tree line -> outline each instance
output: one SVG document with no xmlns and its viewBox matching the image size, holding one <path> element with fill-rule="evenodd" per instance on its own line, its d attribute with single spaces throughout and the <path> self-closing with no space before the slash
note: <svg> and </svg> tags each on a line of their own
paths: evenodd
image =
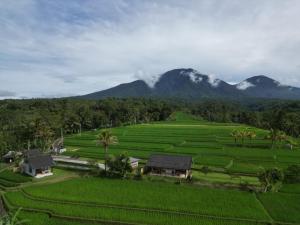
<svg viewBox="0 0 300 225">
<path fill-rule="evenodd" d="M 176 109 L 176 105 L 170 102 L 143 98 L 137 99 L 132 98 L 126 99 L 111 99 L 95 101 L 71 99 L 43 99 L 21 100 L 6 100 L 0 101 L 0 146 L 1 156 L 10 150 L 20 150 L 30 148 L 39 148 L 43 150 L 49 149 L 53 141 L 62 135 L 82 132 L 80 130 L 89 130 L 99 128 L 103 128 L 134 124 L 154 121 L 165 120 Z"/>
</svg>

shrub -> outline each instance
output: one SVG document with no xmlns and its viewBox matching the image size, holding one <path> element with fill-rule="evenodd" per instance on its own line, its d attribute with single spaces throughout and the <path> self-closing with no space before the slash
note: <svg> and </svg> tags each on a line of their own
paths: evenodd
<svg viewBox="0 0 300 225">
<path fill-rule="evenodd" d="M 300 166 L 298 165 L 292 165 L 288 167 L 284 172 L 284 177 L 285 175 L 284 182 L 287 183 L 300 183 Z"/>
</svg>

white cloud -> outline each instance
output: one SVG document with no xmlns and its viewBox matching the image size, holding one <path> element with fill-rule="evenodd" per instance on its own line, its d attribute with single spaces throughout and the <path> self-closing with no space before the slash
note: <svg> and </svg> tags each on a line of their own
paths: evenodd
<svg viewBox="0 0 300 225">
<path fill-rule="evenodd" d="M 236 85 L 236 88 L 240 90 L 245 90 L 251 87 L 254 87 L 255 85 L 247 81 L 244 81 Z"/>
<path fill-rule="evenodd" d="M 138 76 L 143 77 L 150 85 L 157 80 L 157 75 L 174 68 L 193 68 L 205 74 L 220 74 L 217 78 L 238 82 L 250 76 L 261 74 L 270 76 L 284 84 L 300 86 L 299 62 L 300 54 L 300 31 L 297 26 L 300 19 L 300 4 L 298 0 L 235 1 L 229 0 L 219 1 L 209 0 L 175 1 L 112 1 L 106 0 L 100 1 L 92 0 L 87 3 L 80 1 L 52 1 L 22 0 L 18 1 L 2 0 L 0 4 L 0 90 L 10 90 L 18 96 L 65 96 L 71 94 L 82 94 L 107 88 L 120 83 L 132 81 Z M 210 80 L 212 85 L 217 86 L 219 81 L 214 78 Z"/>
</svg>

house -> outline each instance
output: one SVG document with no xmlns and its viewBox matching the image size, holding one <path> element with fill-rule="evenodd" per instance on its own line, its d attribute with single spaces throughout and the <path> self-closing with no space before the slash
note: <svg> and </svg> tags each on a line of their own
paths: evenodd
<svg viewBox="0 0 300 225">
<path fill-rule="evenodd" d="M 154 175 L 171 176 L 175 177 L 186 178 L 191 177 L 191 173 L 192 157 L 190 156 L 168 155 L 151 155 L 146 165 L 146 170 L 150 172 L 150 174 Z"/>
<path fill-rule="evenodd" d="M 29 150 L 25 155 L 24 161 L 21 165 L 21 171 L 29 175 L 37 178 L 41 178 L 47 176 L 53 175 L 52 171 L 51 173 L 51 168 L 54 164 L 54 162 L 51 156 L 50 155 L 41 153 L 39 150 L 35 149 L 33 150 Z"/>
</svg>

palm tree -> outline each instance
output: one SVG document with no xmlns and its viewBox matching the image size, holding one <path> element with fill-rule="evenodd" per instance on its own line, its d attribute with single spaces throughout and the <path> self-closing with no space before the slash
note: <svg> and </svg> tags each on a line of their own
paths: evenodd
<svg viewBox="0 0 300 225">
<path fill-rule="evenodd" d="M 233 136 L 235 143 L 235 145 L 237 145 L 237 142 L 240 137 L 240 132 L 237 130 L 233 130 L 230 134 L 232 138 Z"/>
<path fill-rule="evenodd" d="M 244 146 L 245 138 L 249 137 L 248 136 L 248 131 L 247 130 L 243 130 L 239 132 L 240 137 L 242 140 L 242 146 Z"/>
<path fill-rule="evenodd" d="M 250 140 L 251 144 L 253 142 L 251 141 L 257 137 L 255 136 L 257 136 L 255 131 L 248 131 L 247 135 Z"/>
<path fill-rule="evenodd" d="M 272 143 L 271 148 L 273 149 L 275 144 L 278 139 L 278 135 L 279 131 L 276 129 L 271 128 L 268 135 L 264 138 L 270 140 L 271 140 Z"/>
<path fill-rule="evenodd" d="M 280 143 L 280 146 L 282 142 L 287 140 L 287 135 L 283 132 L 279 132 L 277 138 L 277 139 Z"/>
<path fill-rule="evenodd" d="M 103 130 L 98 137 L 98 145 L 102 145 L 104 149 L 105 155 L 105 174 L 107 170 L 107 154 L 109 145 L 113 145 L 118 143 L 118 140 L 116 136 L 113 136 L 112 132 L 109 130 Z"/>
</svg>

